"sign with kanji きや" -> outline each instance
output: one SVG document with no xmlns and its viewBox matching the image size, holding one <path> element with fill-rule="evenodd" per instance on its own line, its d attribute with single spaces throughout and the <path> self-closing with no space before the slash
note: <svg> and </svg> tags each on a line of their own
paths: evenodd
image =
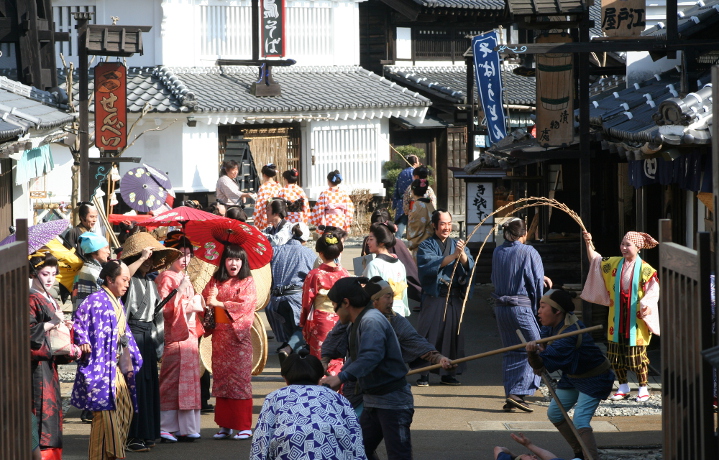
<svg viewBox="0 0 719 460">
<path fill-rule="evenodd" d="M 262 0 L 261 40 L 262 54 L 265 57 L 283 57 L 285 54 L 285 16 L 284 0 Z"/>
<path fill-rule="evenodd" d="M 105 62 L 97 65 L 94 70 L 95 141 L 96 147 L 102 151 L 109 152 L 119 152 L 127 146 L 127 112 L 126 107 L 127 103 L 126 90 L 126 67 L 120 62 Z"/>
</svg>

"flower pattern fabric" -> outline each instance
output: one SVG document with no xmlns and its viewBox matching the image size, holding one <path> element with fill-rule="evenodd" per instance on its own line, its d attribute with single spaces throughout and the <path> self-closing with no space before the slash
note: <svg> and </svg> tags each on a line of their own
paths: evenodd
<svg viewBox="0 0 719 460">
<path fill-rule="evenodd" d="M 321 193 L 312 211 L 312 215 L 310 219 L 310 224 L 317 226 L 321 225 L 337 227 L 349 232 L 353 221 L 354 209 L 354 205 L 348 194 L 339 187 L 331 187 Z"/>
<path fill-rule="evenodd" d="M 298 212 L 288 212 L 286 219 L 287 221 L 292 223 L 307 222 L 310 212 L 309 201 L 303 189 L 296 184 L 289 184 L 280 190 L 278 197 L 282 198 L 292 203 L 293 203 L 300 199 L 303 199 L 302 211 Z"/>
</svg>

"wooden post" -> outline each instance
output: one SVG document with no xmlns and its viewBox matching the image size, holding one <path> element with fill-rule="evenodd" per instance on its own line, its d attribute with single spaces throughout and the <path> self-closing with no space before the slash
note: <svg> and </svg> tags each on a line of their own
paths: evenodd
<svg viewBox="0 0 719 460">
<path fill-rule="evenodd" d="M 714 225 L 714 231 L 712 235 L 715 261 L 713 267 L 719 267 L 719 238 L 716 237 L 719 235 L 719 219 L 716 214 L 719 210 L 719 123 L 712 123 L 711 131 L 712 137 L 712 159 L 713 205 L 712 214 Z M 711 70 L 712 92 L 712 96 L 713 100 L 719 100 L 714 98 L 719 97 L 719 66 L 713 66 Z"/>
<path fill-rule="evenodd" d="M 474 153 L 475 144 L 474 140 L 475 134 L 474 116 L 475 118 L 474 101 L 474 95 L 473 91 L 475 75 L 474 74 L 474 58 L 469 58 L 465 60 L 467 67 L 466 81 L 467 85 L 467 100 L 466 100 L 468 140 L 466 146 L 466 159 L 467 163 L 474 161 Z"/>
<path fill-rule="evenodd" d="M 589 53 L 578 53 L 574 61 L 578 63 L 579 85 L 578 92 L 579 110 L 580 158 L 579 162 L 580 170 L 580 217 L 585 226 L 591 233 L 591 197 L 592 193 L 591 178 L 590 126 L 589 95 Z M 581 280 L 584 284 L 589 268 L 590 262 L 587 256 L 583 238 L 580 238 L 580 250 L 582 255 Z M 582 313 L 586 325 L 592 325 L 592 304 L 583 300 Z M 589 42 L 589 31 L 587 20 L 583 20 L 579 29 L 579 43 Z"/>
<path fill-rule="evenodd" d="M 80 201 L 89 201 L 90 197 L 89 145 L 89 91 L 88 72 L 87 27 L 93 13 L 85 12 L 76 12 L 72 14 L 77 22 L 78 37 L 79 71 L 79 126 L 80 146 Z"/>
</svg>

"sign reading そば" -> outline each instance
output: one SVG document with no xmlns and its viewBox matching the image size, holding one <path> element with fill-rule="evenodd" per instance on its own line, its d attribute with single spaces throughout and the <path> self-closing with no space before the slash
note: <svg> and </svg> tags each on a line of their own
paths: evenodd
<svg viewBox="0 0 719 460">
<path fill-rule="evenodd" d="M 102 151 L 109 152 L 119 152 L 127 146 L 127 122 L 126 67 L 120 62 L 105 62 L 97 65 L 94 70 L 95 142 L 96 147 Z"/>
<path fill-rule="evenodd" d="M 284 0 L 262 0 L 261 40 L 262 54 L 265 57 L 283 57 L 285 54 L 285 16 Z"/>
</svg>

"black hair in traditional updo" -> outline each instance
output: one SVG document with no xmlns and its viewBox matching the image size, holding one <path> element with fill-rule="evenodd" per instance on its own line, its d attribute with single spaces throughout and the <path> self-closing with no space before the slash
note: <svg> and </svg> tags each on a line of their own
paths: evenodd
<svg viewBox="0 0 719 460">
<path fill-rule="evenodd" d="M 438 227 L 439 221 L 442 213 L 446 213 L 450 215 L 451 218 L 451 213 L 450 213 L 446 210 L 441 208 L 437 208 L 433 213 L 431 217 L 431 222 L 434 228 L 437 229 Z"/>
<path fill-rule="evenodd" d="M 327 180 L 334 185 L 339 185 L 342 181 L 342 177 L 339 171 L 340 170 L 335 170 L 327 174 Z"/>
<path fill-rule="evenodd" d="M 339 257 L 343 250 L 343 245 L 341 235 L 339 235 L 337 231 L 325 231 L 316 242 L 315 247 L 316 251 L 322 254 L 326 259 L 333 260 Z"/>
<path fill-rule="evenodd" d="M 244 210 L 241 206 L 231 206 L 226 210 L 225 217 L 243 222 L 246 222 L 247 216 Z"/>
<path fill-rule="evenodd" d="M 411 190 L 414 195 L 418 197 L 423 197 L 426 193 L 429 187 L 429 183 L 427 179 L 417 179 L 412 182 L 411 186 Z"/>
<path fill-rule="evenodd" d="M 364 285 L 370 281 L 365 277 L 346 277 L 337 280 L 328 293 L 328 298 L 333 302 L 339 305 L 344 298 L 348 299 L 350 305 L 357 308 L 362 308 L 368 305 L 371 300 L 371 298 L 364 288 Z"/>
<path fill-rule="evenodd" d="M 389 211 L 385 208 L 378 208 L 371 214 L 370 219 L 370 223 L 373 224 L 377 222 L 386 222 L 391 221 Z"/>
<path fill-rule="evenodd" d="M 564 309 L 566 313 L 570 313 L 575 311 L 575 305 L 572 299 L 576 298 L 576 293 L 571 291 L 566 291 L 560 288 L 561 289 L 555 289 L 549 294 L 550 299 L 554 301 Z M 552 309 L 556 314 L 557 310 L 552 306 Z"/>
<path fill-rule="evenodd" d="M 281 375 L 290 385 L 295 384 L 312 384 L 317 385 L 324 374 L 324 368 L 320 360 L 316 357 L 310 354 L 309 350 L 303 348 L 287 357 L 281 366 Z"/>
<path fill-rule="evenodd" d="M 101 271 L 99 275 L 99 279 L 102 280 L 102 285 L 107 286 L 109 280 L 114 280 L 121 274 L 122 270 L 123 262 L 118 260 L 111 260 L 104 264 Z"/>
<path fill-rule="evenodd" d="M 429 171 L 427 167 L 422 165 L 418 167 L 413 170 L 413 176 L 417 176 L 421 179 L 425 179 L 429 176 Z"/>
<path fill-rule="evenodd" d="M 78 203 L 78 215 L 81 220 L 84 220 L 92 209 L 96 209 L 94 203 L 93 203 L 89 201 L 86 201 Z"/>
<path fill-rule="evenodd" d="M 298 182 L 299 178 L 299 173 L 297 169 L 293 168 L 293 169 L 285 171 L 284 171 L 282 175 L 285 180 L 290 184 L 294 184 Z"/>
<path fill-rule="evenodd" d="M 375 237 L 377 244 L 383 244 L 385 248 L 389 249 L 395 246 L 396 240 L 394 233 L 397 230 L 395 225 L 390 222 L 378 223 L 371 224 L 370 233 Z"/>
<path fill-rule="evenodd" d="M 279 215 L 282 220 L 287 216 L 287 204 L 285 200 L 281 198 L 273 198 L 268 205 L 270 209 L 271 214 L 275 214 Z"/>
<path fill-rule="evenodd" d="M 263 166 L 261 170 L 261 173 L 266 176 L 272 178 L 276 177 L 277 173 L 277 166 L 271 163 Z"/>
<path fill-rule="evenodd" d="M 30 272 L 30 277 L 33 278 L 36 276 L 37 272 L 41 270 L 46 267 L 54 267 L 57 269 L 59 269 L 58 261 L 56 257 L 50 253 L 38 253 L 38 255 L 33 255 L 29 258 Z"/>
<path fill-rule="evenodd" d="M 517 240 L 527 234 L 526 225 L 523 219 L 519 218 L 512 218 L 501 225 L 503 232 L 504 239 L 511 242 L 517 241 Z"/>
</svg>

